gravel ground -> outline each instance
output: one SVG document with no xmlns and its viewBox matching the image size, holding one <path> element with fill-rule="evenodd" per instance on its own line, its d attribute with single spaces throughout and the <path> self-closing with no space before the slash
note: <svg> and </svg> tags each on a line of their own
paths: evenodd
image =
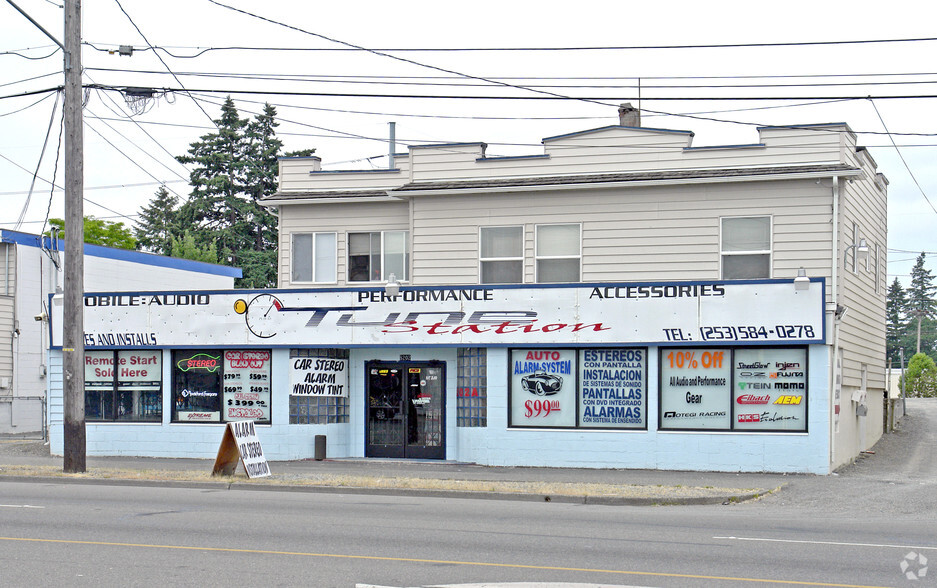
<svg viewBox="0 0 937 588">
<path fill-rule="evenodd" d="M 42 440 L 26 439 L 14 437 L 0 437 L 0 455 L 29 456 L 47 457 L 51 455 L 48 443 Z"/>
</svg>

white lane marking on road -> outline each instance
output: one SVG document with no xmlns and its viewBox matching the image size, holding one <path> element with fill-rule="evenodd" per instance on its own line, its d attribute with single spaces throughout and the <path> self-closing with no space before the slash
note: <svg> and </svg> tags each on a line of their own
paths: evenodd
<svg viewBox="0 0 937 588">
<path fill-rule="evenodd" d="M 911 549 L 918 550 L 937 550 L 937 546 L 916 546 L 889 544 L 856 543 L 846 542 L 819 541 L 799 540 L 774 539 L 768 538 L 752 538 L 723 536 L 716 536 L 712 539 L 720 540 L 753 541 L 783 543 L 806 544 L 829 545 L 864 547 L 885 548 Z"/>
<path fill-rule="evenodd" d="M 46 508 L 44 506 L 22 505 L 8 505 L 0 504 L 0 507 L 9 508 L 25 508 L 42 509 Z"/>
</svg>

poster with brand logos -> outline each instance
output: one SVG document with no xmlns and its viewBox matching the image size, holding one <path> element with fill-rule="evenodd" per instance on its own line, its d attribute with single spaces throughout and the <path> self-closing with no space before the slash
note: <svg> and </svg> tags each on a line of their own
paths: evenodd
<svg viewBox="0 0 937 588">
<path fill-rule="evenodd" d="M 580 351 L 579 362 L 580 393 L 579 398 L 579 426 L 593 428 L 646 428 L 646 349 L 609 348 L 605 349 L 584 349 Z"/>
<path fill-rule="evenodd" d="M 735 379 L 733 399 L 735 414 L 734 428 L 741 430 L 806 430 L 807 382 L 806 349 L 800 348 L 746 348 L 735 350 L 733 370 Z"/>
<path fill-rule="evenodd" d="M 555 349 L 516 349 L 511 352 L 511 396 L 510 427 L 574 427 L 576 423 L 576 351 Z"/>
<path fill-rule="evenodd" d="M 731 428 L 731 395 L 732 357 L 730 349 L 690 348 L 686 349 L 665 349 L 661 351 L 660 414 L 660 429 L 707 429 L 726 430 Z"/>
<path fill-rule="evenodd" d="M 250 420 L 270 422 L 270 380 L 271 352 L 267 350 L 226 350 L 224 354 L 223 377 L 223 410 L 226 421 Z"/>
</svg>

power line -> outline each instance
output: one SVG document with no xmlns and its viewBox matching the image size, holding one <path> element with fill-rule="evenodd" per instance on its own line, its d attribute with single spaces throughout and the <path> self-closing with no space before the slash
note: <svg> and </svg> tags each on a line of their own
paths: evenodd
<svg viewBox="0 0 937 588">
<path fill-rule="evenodd" d="M 24 111 L 37 105 L 46 100 L 54 95 L 56 96 L 59 94 L 51 94 L 51 93 L 36 101 L 22 108 L 6 113 L 0 114 L 0 117 L 10 116 L 11 115 Z"/>
<path fill-rule="evenodd" d="M 402 81 L 407 79 L 427 80 L 460 79 L 436 77 L 413 78 L 408 76 L 319 76 L 304 74 L 282 74 L 219 72 L 177 72 L 173 75 L 189 77 L 201 77 L 223 79 L 301 82 L 327 84 L 351 84 L 415 86 L 420 87 L 457 87 L 474 88 L 489 87 L 491 84 L 478 84 L 435 81 Z M 927 85 L 937 84 L 937 79 L 923 80 L 831 82 L 787 84 L 657 84 L 649 85 L 640 83 L 646 78 L 633 77 L 631 78 L 598 78 L 606 81 L 633 80 L 634 83 L 626 85 L 594 84 L 546 84 L 540 85 L 524 84 L 523 89 L 557 88 L 566 89 L 665 89 L 713 89 L 792 88 L 878 86 Z M 152 70 L 137 70 L 106 68 L 86 68 L 96 71 L 164 75 L 168 72 Z M 540 78 L 536 81 L 557 80 L 565 80 L 565 78 Z M 493 80 L 502 80 L 515 78 L 487 78 Z M 661 79 L 687 79 L 685 78 L 656 78 Z M 712 79 L 734 79 L 732 78 L 708 78 Z M 761 76 L 757 76 L 749 79 L 756 79 Z"/>
<path fill-rule="evenodd" d="M 51 114 L 49 123 L 42 147 L 31 182 L 28 194 L 15 226 L 17 230 L 21 225 L 26 214 L 31 200 L 32 194 L 39 172 L 54 122 L 58 104 L 58 95 L 57 93 Z M 63 118 L 60 124 L 64 122 L 64 112 Z"/>
<path fill-rule="evenodd" d="M 873 39 L 858 40 L 757 43 L 687 44 L 616 46 L 523 47 L 404 47 L 367 49 L 344 43 L 345 47 L 308 48 L 286 47 L 261 47 L 239 46 L 216 47 L 150 46 L 149 50 L 159 50 L 174 58 L 181 59 L 198 57 L 210 51 L 287 51 L 322 52 L 376 51 L 387 52 L 435 52 L 440 53 L 463 52 L 552 52 L 575 51 L 619 51 L 642 50 L 701 49 L 825 46 L 925 42 L 937 41 L 937 38 L 922 37 L 916 38 Z M 229 6 L 209 0 L 217 5 L 283 26 L 287 25 Z M 175 55 L 168 49 L 194 49 L 199 51 L 192 55 Z M 84 43 L 99 51 L 106 51 L 89 42 Z M 321 35 L 315 35 L 327 40 L 333 41 Z"/>
<path fill-rule="evenodd" d="M 918 181 L 904 157 L 897 144 L 891 139 L 894 148 L 906 169 L 925 200 L 934 212 L 937 213 L 937 209 L 932 202 L 931 202 L 923 188 Z M 871 98 L 870 102 L 883 127 L 887 133 L 888 129 L 877 107 Z"/>
<path fill-rule="evenodd" d="M 143 38 L 147 45 L 147 46 L 152 48 L 152 45 L 120 3 L 120 0 L 114 0 L 118 7 L 138 33 Z M 154 54 L 160 61 L 182 88 L 183 92 L 188 93 L 181 81 L 172 71 L 171 69 L 155 50 Z M 217 127 L 217 125 L 211 117 L 201 106 L 196 100 L 189 95 L 206 117 Z"/>
<path fill-rule="evenodd" d="M 627 101 L 631 100 L 656 101 L 681 101 L 685 102 L 702 101 L 779 101 L 802 100 L 822 100 L 837 101 L 872 99 L 882 100 L 901 99 L 937 99 L 937 94 L 914 94 L 835 96 L 657 96 L 569 96 L 555 95 L 523 96 L 444 94 L 433 95 L 429 94 L 362 93 L 340 92 L 279 91 L 266 89 L 260 90 L 241 89 L 149 88 L 152 92 L 171 93 L 182 92 L 186 94 L 193 93 L 263 95 L 279 96 L 359 98 L 385 98 L 473 100 L 539 100 L 586 101 L 606 107 L 615 106 L 601 101 Z M 85 87 L 109 90 L 125 91 L 133 89 L 128 86 L 97 84 L 93 84 Z M 525 89 L 518 86 L 510 86 L 519 89 Z"/>
<path fill-rule="evenodd" d="M 0 85 L 0 87 L 4 87 L 14 85 L 48 77 L 60 75 L 63 73 L 60 71 L 56 71 L 45 74 L 35 76 L 11 82 L 7 82 Z"/>
<path fill-rule="evenodd" d="M 486 82 L 494 85 L 513 88 L 536 93 L 555 98 L 572 99 L 605 105 L 592 98 L 572 98 L 547 91 L 506 83 L 493 79 L 474 76 L 460 72 L 423 63 L 377 50 L 367 48 L 333 38 L 265 17 L 231 6 L 222 3 L 217 0 L 207 0 L 212 4 L 273 24 L 308 35 L 360 51 L 369 53 L 423 68 Z"/>
</svg>

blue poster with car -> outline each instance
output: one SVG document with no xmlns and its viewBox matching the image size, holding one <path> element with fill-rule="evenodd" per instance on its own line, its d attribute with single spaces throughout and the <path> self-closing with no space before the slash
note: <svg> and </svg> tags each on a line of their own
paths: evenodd
<svg viewBox="0 0 937 588">
<path fill-rule="evenodd" d="M 516 349 L 511 351 L 511 413 L 510 426 L 519 427 L 576 427 L 576 351 L 557 349 Z"/>
</svg>

